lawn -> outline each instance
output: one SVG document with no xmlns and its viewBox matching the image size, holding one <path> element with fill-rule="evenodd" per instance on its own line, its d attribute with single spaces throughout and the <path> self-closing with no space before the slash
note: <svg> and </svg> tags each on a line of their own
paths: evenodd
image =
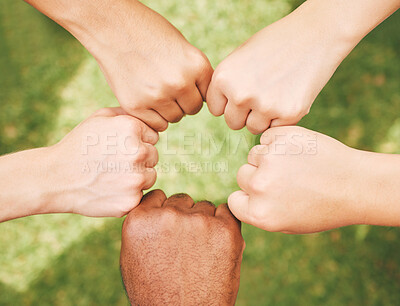
<svg viewBox="0 0 400 306">
<path fill-rule="evenodd" d="M 244 224 L 243 233 L 247 245 L 244 255 L 238 305 L 398 305 L 400 300 L 400 229 L 356 226 L 313 235 L 293 236 L 265 232 Z M 94 60 L 72 36 L 22 1 L 2 0 L 0 4 L 0 153 L 4 154 L 23 149 L 53 144 L 78 123 L 99 107 L 118 105 Z M 94 219 L 69 215 L 33 216 L 0 224 L 0 305 L 127 305 L 119 273 L 119 258 L 121 219 Z M 400 11 L 367 36 L 343 63 L 318 98 L 308 116 L 303 119 L 300 125 L 328 134 L 355 148 L 391 153 L 400 153 L 400 22 Z M 160 162 L 156 187 L 170 195 L 177 192 L 187 192 L 196 200 L 207 199 L 218 204 L 223 203 L 231 192 L 237 189 L 235 173 L 246 160 L 248 150 L 258 140 L 245 130 L 235 132 L 228 129 L 223 118 L 212 117 L 205 107 L 198 115 L 186 118 L 163 133 L 159 144 Z M 167 17 L 196 46 L 206 53 L 214 66 L 251 35 L 294 9 L 299 2 L 294 0 L 196 0 L 146 1 L 145 3 Z"/>
</svg>

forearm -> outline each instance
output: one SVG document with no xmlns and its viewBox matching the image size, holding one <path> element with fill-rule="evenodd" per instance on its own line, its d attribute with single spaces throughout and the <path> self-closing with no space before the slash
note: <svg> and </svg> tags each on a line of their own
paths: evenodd
<svg viewBox="0 0 400 306">
<path fill-rule="evenodd" d="M 151 31 L 153 27 L 157 29 L 166 25 L 169 27 L 170 23 L 164 18 L 155 12 L 151 10 L 136 0 L 121 0 L 117 1 L 107 0 L 86 1 L 84 0 L 24 0 L 62 26 L 79 40 L 91 54 L 97 57 L 99 53 L 103 54 L 117 45 L 119 52 L 128 52 L 135 48 L 140 48 L 141 44 L 146 35 L 150 35 L 155 40 L 159 40 L 163 38 L 164 33 Z"/>
<path fill-rule="evenodd" d="M 357 204 L 363 212 L 363 217 L 364 221 L 362 223 L 371 225 L 392 226 L 400 226 L 400 155 L 385 154 L 366 152 L 360 152 L 359 158 L 360 162 L 359 182 L 353 185 L 358 189 L 359 193 Z"/>
<path fill-rule="evenodd" d="M 384 20 L 400 8 L 400 0 L 384 0 L 380 1 L 372 0 L 308 0 L 297 9 L 289 15 L 289 19 L 296 19 L 299 25 L 299 30 L 306 29 L 311 33 L 307 35 L 312 35 L 318 37 L 317 43 L 325 43 L 331 48 L 340 48 L 343 59 L 359 42 L 359 41 Z"/>
<path fill-rule="evenodd" d="M 47 181 L 47 175 L 51 166 L 47 159 L 46 148 L 39 148 L 20 152 L 0 157 L 0 222 L 31 215 L 45 213 L 49 213 L 49 204 L 50 194 L 49 185 Z"/>
</svg>

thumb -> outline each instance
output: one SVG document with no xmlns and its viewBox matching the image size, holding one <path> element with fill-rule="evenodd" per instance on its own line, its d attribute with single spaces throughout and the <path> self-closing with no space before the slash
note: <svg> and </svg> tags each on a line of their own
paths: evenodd
<svg viewBox="0 0 400 306">
<path fill-rule="evenodd" d="M 249 195 L 240 189 L 239 191 L 234 192 L 229 196 L 228 200 L 228 204 L 229 208 L 235 217 L 241 221 L 246 223 L 253 224 L 254 222 L 250 212 L 251 210 L 249 203 Z"/>
</svg>

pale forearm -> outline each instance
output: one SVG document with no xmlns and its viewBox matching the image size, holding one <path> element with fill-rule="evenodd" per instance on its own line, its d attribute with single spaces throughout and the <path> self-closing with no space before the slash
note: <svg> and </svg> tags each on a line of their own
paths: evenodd
<svg viewBox="0 0 400 306">
<path fill-rule="evenodd" d="M 39 148 L 20 152 L 0 157 L 0 222 L 31 215 L 45 213 L 49 213 L 49 207 L 50 191 L 47 181 L 47 173 L 49 172 L 50 164 L 46 157 L 46 148 Z"/>
<path fill-rule="evenodd" d="M 372 30 L 393 13 L 400 8 L 400 0 L 384 0 L 380 1 L 372 0 L 308 0 L 291 14 L 291 18 L 298 18 L 300 23 L 307 29 L 312 32 L 319 34 L 320 43 L 336 44 L 343 47 L 343 56 L 346 56 L 359 42 L 364 37 Z"/>
<path fill-rule="evenodd" d="M 400 226 L 400 155 L 383 154 L 366 152 L 360 152 L 359 158 L 361 167 L 359 184 L 354 184 L 354 188 L 359 188 L 360 193 L 358 206 L 364 211 L 364 223 L 372 225 L 393 226 Z"/>
</svg>

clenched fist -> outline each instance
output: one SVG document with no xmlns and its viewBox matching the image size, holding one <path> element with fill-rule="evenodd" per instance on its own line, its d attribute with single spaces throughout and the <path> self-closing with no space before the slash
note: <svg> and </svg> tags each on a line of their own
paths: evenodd
<svg viewBox="0 0 400 306">
<path fill-rule="evenodd" d="M 140 205 L 131 211 L 124 223 L 122 232 L 121 271 L 128 296 L 132 305 L 234 305 L 239 286 L 240 274 L 240 268 L 244 244 L 240 229 L 240 223 L 230 212 L 225 203 L 217 208 L 211 203 L 204 201 L 194 203 L 190 196 L 183 194 L 175 195 L 167 199 L 164 193 L 160 190 L 155 190 L 145 195 Z"/>
<path fill-rule="evenodd" d="M 192 115 L 197 113 L 202 107 L 213 70 L 207 57 L 199 50 L 190 44 L 176 28 L 160 15 L 137 1 L 121 2 L 116 3 L 118 18 L 112 17 L 111 31 L 105 33 L 100 43 L 87 43 L 89 49 L 95 56 L 122 108 L 131 115 L 137 117 L 157 131 L 162 131 L 166 129 L 169 122 L 177 122 L 186 114 Z"/>
<path fill-rule="evenodd" d="M 291 14 L 258 32 L 219 64 L 212 78 L 207 95 L 207 104 L 211 113 L 216 116 L 224 115 L 226 122 L 231 129 L 237 130 L 246 126 L 249 131 L 254 134 L 262 133 L 270 127 L 290 125 L 294 125 L 308 113 L 314 100 L 333 74 L 338 66 L 351 49 L 344 41 L 334 41 L 324 26 L 319 27 L 314 24 L 314 18 L 310 14 L 319 14 L 314 11 L 308 12 L 307 3 Z"/>
<path fill-rule="evenodd" d="M 52 165 L 51 170 L 47 175 L 51 185 L 50 191 L 52 207 L 52 212 L 67 212 L 96 217 L 121 217 L 138 205 L 142 196 L 142 190 L 149 189 L 156 181 L 156 172 L 154 167 L 158 161 L 158 154 L 154 145 L 158 140 L 158 134 L 139 120 L 128 115 L 120 108 L 109 108 L 99 110 L 79 125 L 57 144 L 47 149 L 46 158 L 50 160 Z"/>
<path fill-rule="evenodd" d="M 288 233 L 313 233 L 352 224 L 360 224 L 365 222 L 365 210 L 362 194 L 366 194 L 367 190 L 362 182 L 367 173 L 360 165 L 363 158 L 359 151 L 350 148 L 328 136 L 299 127 L 276 127 L 268 130 L 261 136 L 261 144 L 251 150 L 248 157 L 248 163 L 241 167 L 236 178 L 241 190 L 231 194 L 228 200 L 228 204 L 233 214 L 242 221 L 268 231 L 276 231 Z"/>
</svg>

